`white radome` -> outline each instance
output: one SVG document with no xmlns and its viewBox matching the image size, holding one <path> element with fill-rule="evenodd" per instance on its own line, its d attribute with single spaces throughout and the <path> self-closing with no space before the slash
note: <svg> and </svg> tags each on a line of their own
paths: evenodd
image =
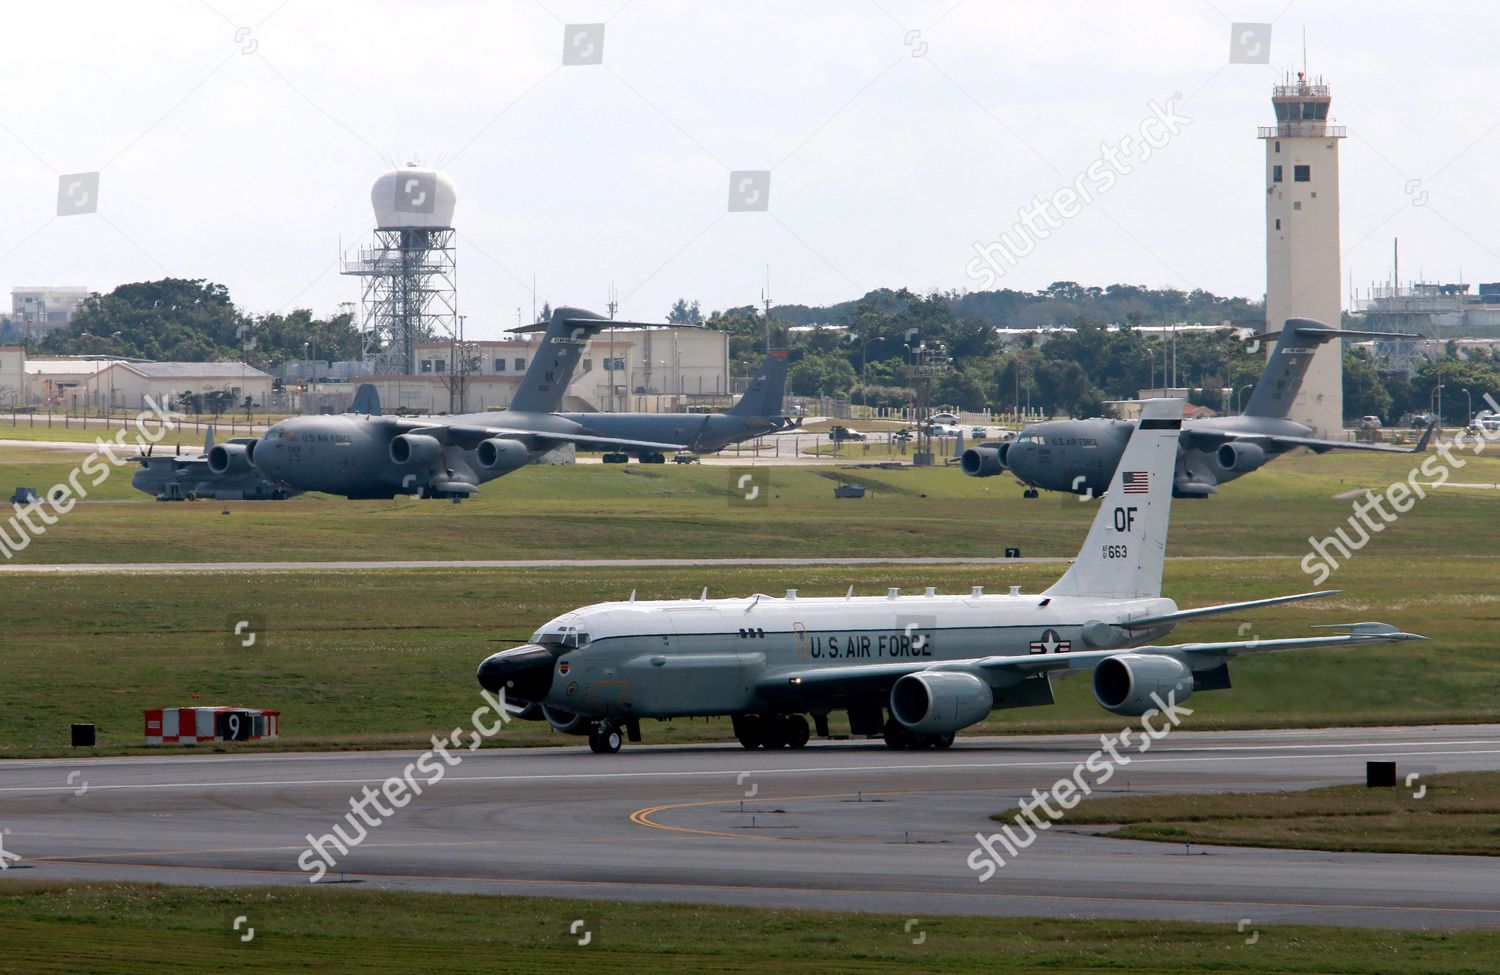
<svg viewBox="0 0 1500 975">
<path fill-rule="evenodd" d="M 410 165 L 382 174 L 375 182 L 370 193 L 377 228 L 452 228 L 457 189 L 451 178 L 439 170 L 415 165 Z"/>
</svg>

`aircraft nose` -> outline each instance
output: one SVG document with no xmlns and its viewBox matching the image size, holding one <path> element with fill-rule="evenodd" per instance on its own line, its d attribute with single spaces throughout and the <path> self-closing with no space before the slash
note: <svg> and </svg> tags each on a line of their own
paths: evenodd
<svg viewBox="0 0 1500 975">
<path fill-rule="evenodd" d="M 503 688 L 509 700 L 535 702 L 544 699 L 551 687 L 556 656 L 552 650 L 535 644 L 529 644 L 492 654 L 481 663 L 476 674 L 479 684 L 486 690 L 496 694 Z"/>
</svg>

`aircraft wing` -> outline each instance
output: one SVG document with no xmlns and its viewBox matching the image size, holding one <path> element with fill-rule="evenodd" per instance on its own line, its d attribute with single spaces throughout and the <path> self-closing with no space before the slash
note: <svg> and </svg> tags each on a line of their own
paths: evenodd
<svg viewBox="0 0 1500 975">
<path fill-rule="evenodd" d="M 1424 453 L 1435 430 L 1436 421 L 1432 421 L 1414 446 L 1410 448 L 1377 444 L 1370 444 L 1292 436 L 1245 433 L 1229 431 L 1193 430 L 1188 436 L 1196 440 L 1225 442 L 1230 441 L 1241 441 L 1270 443 L 1290 447 L 1305 447 L 1319 453 L 1335 450 L 1356 450 L 1404 454 Z"/>
<path fill-rule="evenodd" d="M 1344 634 L 1277 639 L 1185 644 L 1047 654 L 1006 655 L 934 662 L 912 661 L 846 666 L 828 665 L 769 674 L 758 682 L 758 689 L 771 696 L 791 701 L 815 691 L 817 697 L 886 688 L 898 678 L 914 672 L 962 671 L 980 676 L 996 687 L 1007 687 L 1039 674 L 1064 673 L 1089 669 L 1106 658 L 1123 654 L 1162 655 L 1177 658 L 1196 670 L 1211 669 L 1238 655 L 1303 649 L 1328 648 L 1427 639 L 1381 622 L 1367 622 L 1313 627 L 1317 629 L 1348 629 Z"/>
<path fill-rule="evenodd" d="M 396 433 L 417 433 L 434 437 L 446 444 L 472 449 L 484 440 L 497 437 L 557 445 L 572 443 L 585 449 L 633 449 L 659 451 L 673 451 L 686 449 L 688 444 L 658 442 L 608 437 L 591 434 L 471 425 L 451 425 L 418 421 L 398 421 Z"/>
</svg>

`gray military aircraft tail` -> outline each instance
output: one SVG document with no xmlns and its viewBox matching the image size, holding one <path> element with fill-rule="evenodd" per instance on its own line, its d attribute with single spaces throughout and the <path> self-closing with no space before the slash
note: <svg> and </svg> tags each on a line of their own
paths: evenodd
<svg viewBox="0 0 1500 975">
<path fill-rule="evenodd" d="M 1174 495 L 1180 498 L 1204 498 L 1216 492 L 1218 485 L 1251 472 L 1298 446 L 1320 453 L 1332 450 L 1357 450 L 1396 453 L 1423 453 L 1434 430 L 1431 424 L 1413 448 L 1314 438 L 1312 428 L 1288 419 L 1318 348 L 1339 338 L 1416 337 L 1408 334 L 1334 329 L 1313 320 L 1293 318 L 1281 330 L 1256 337 L 1278 341 L 1242 415 L 1191 420 L 1184 422 L 1174 480 Z M 1118 464 L 1134 424 L 1105 418 L 1057 420 L 1029 425 L 1011 442 L 975 445 L 964 452 L 961 463 L 964 474 L 979 477 L 995 476 L 1009 470 L 1026 487 L 1029 498 L 1042 489 L 1092 496 L 1103 492 Z"/>
</svg>

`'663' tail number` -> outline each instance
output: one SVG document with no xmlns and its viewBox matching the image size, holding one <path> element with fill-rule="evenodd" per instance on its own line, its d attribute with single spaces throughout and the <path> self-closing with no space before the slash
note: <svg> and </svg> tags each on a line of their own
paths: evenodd
<svg viewBox="0 0 1500 975">
<path fill-rule="evenodd" d="M 1113 514 L 1113 527 L 1116 532 L 1124 534 L 1132 531 L 1138 510 L 1136 506 L 1115 507 Z M 1128 558 L 1127 545 L 1121 544 L 1105 544 L 1101 547 L 1103 559 L 1123 559 Z"/>
</svg>

